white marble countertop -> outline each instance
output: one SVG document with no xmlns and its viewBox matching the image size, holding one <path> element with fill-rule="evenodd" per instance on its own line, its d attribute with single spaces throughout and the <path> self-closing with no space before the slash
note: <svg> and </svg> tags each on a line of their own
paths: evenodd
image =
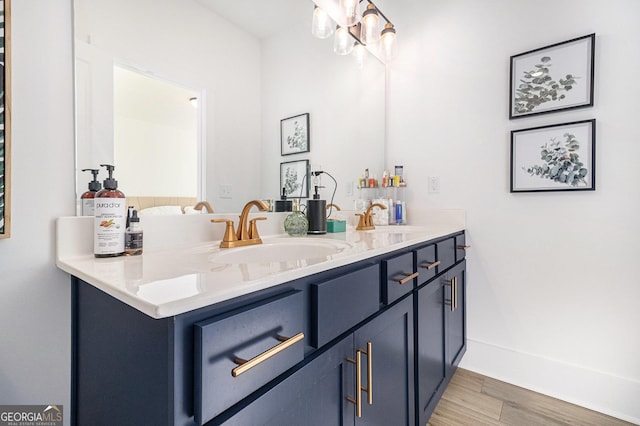
<svg viewBox="0 0 640 426">
<path fill-rule="evenodd" d="M 398 226 L 378 227 L 373 231 L 357 231 L 349 227 L 347 232 L 297 238 L 278 233 L 284 214 L 269 214 L 270 225 L 260 226 L 267 255 L 259 261 L 243 263 L 240 251 L 245 248 L 220 249 L 221 227 L 210 223 L 211 218 L 224 215 L 193 215 L 196 217 L 145 218 L 143 223 L 145 243 L 143 255 L 96 259 L 93 254 L 92 217 L 60 217 L 57 222 L 57 267 L 79 278 L 153 318 L 162 318 L 176 315 L 303 277 L 359 261 L 453 233 L 464 229 L 464 212 L 448 219 L 421 226 Z M 331 253 L 296 259 L 280 259 L 277 254 L 282 245 L 322 245 L 330 248 Z M 239 258 L 228 261 L 223 258 L 234 249 L 233 257 Z"/>
</svg>

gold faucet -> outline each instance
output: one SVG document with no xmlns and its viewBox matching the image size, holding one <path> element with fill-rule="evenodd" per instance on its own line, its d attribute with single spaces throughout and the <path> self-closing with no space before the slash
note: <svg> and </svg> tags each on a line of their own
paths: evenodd
<svg viewBox="0 0 640 426">
<path fill-rule="evenodd" d="M 388 208 L 384 205 L 379 203 L 375 203 L 368 207 L 364 214 L 359 213 L 355 215 L 360 217 L 359 222 L 355 230 L 370 230 L 375 229 L 373 222 L 372 215 L 373 215 L 372 211 L 373 207 L 378 207 L 383 210 Z"/>
<path fill-rule="evenodd" d="M 211 214 L 214 213 L 213 209 L 210 204 L 206 201 L 199 201 L 193 208 L 198 211 L 202 211 L 203 208 L 205 208 L 207 212 L 207 213 Z"/>
<path fill-rule="evenodd" d="M 260 211 L 268 211 L 268 205 L 260 200 L 254 200 L 247 203 L 244 207 L 239 218 L 237 233 L 233 227 L 233 220 L 221 219 L 212 219 L 211 222 L 218 223 L 226 223 L 226 229 L 223 239 L 220 244 L 220 248 L 229 248 L 260 244 L 263 242 L 259 235 L 256 223 L 259 220 L 266 220 L 266 217 L 259 217 L 248 221 L 249 212 L 253 206 L 257 207 Z"/>
<path fill-rule="evenodd" d="M 331 208 L 332 207 L 334 207 L 337 211 L 341 211 L 340 207 L 336 204 L 332 203 L 328 204 L 327 204 L 326 208 L 327 210 Z"/>
</svg>

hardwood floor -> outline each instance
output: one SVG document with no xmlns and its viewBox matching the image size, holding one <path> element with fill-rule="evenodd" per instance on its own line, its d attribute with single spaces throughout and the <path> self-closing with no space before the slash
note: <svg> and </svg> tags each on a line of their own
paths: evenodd
<svg viewBox="0 0 640 426">
<path fill-rule="evenodd" d="M 627 422 L 503 382 L 459 368 L 453 378 L 427 425 L 434 426 L 501 425 L 519 426 L 560 425 L 603 426 L 632 425 Z"/>
</svg>

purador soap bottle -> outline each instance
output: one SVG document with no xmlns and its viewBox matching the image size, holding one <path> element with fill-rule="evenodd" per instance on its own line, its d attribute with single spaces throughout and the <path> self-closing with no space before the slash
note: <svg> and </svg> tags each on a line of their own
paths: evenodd
<svg viewBox="0 0 640 426">
<path fill-rule="evenodd" d="M 113 177 L 114 166 L 103 164 L 101 166 L 106 167 L 109 177 L 103 181 L 104 188 L 95 194 L 94 244 L 94 255 L 98 258 L 122 256 L 125 251 L 126 216 L 127 210 L 125 194 L 117 189 L 117 182 Z"/>
<path fill-rule="evenodd" d="M 81 212 L 82 216 L 94 216 L 95 210 L 95 196 L 97 192 L 101 190 L 102 186 L 97 180 L 97 176 L 99 172 L 99 169 L 82 169 L 82 171 L 90 171 L 93 176 L 93 180 L 89 182 L 88 186 L 88 190 L 81 195 Z"/>
</svg>

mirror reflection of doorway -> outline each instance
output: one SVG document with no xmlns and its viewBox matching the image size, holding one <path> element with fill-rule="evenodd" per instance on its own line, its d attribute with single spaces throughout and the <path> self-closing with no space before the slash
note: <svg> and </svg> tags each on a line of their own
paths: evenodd
<svg viewBox="0 0 640 426">
<path fill-rule="evenodd" d="M 124 66 L 114 66 L 114 163 L 116 167 L 116 176 L 121 188 L 127 196 L 199 197 L 202 192 L 201 184 L 200 154 L 199 107 L 198 102 L 200 93 Z"/>
</svg>

